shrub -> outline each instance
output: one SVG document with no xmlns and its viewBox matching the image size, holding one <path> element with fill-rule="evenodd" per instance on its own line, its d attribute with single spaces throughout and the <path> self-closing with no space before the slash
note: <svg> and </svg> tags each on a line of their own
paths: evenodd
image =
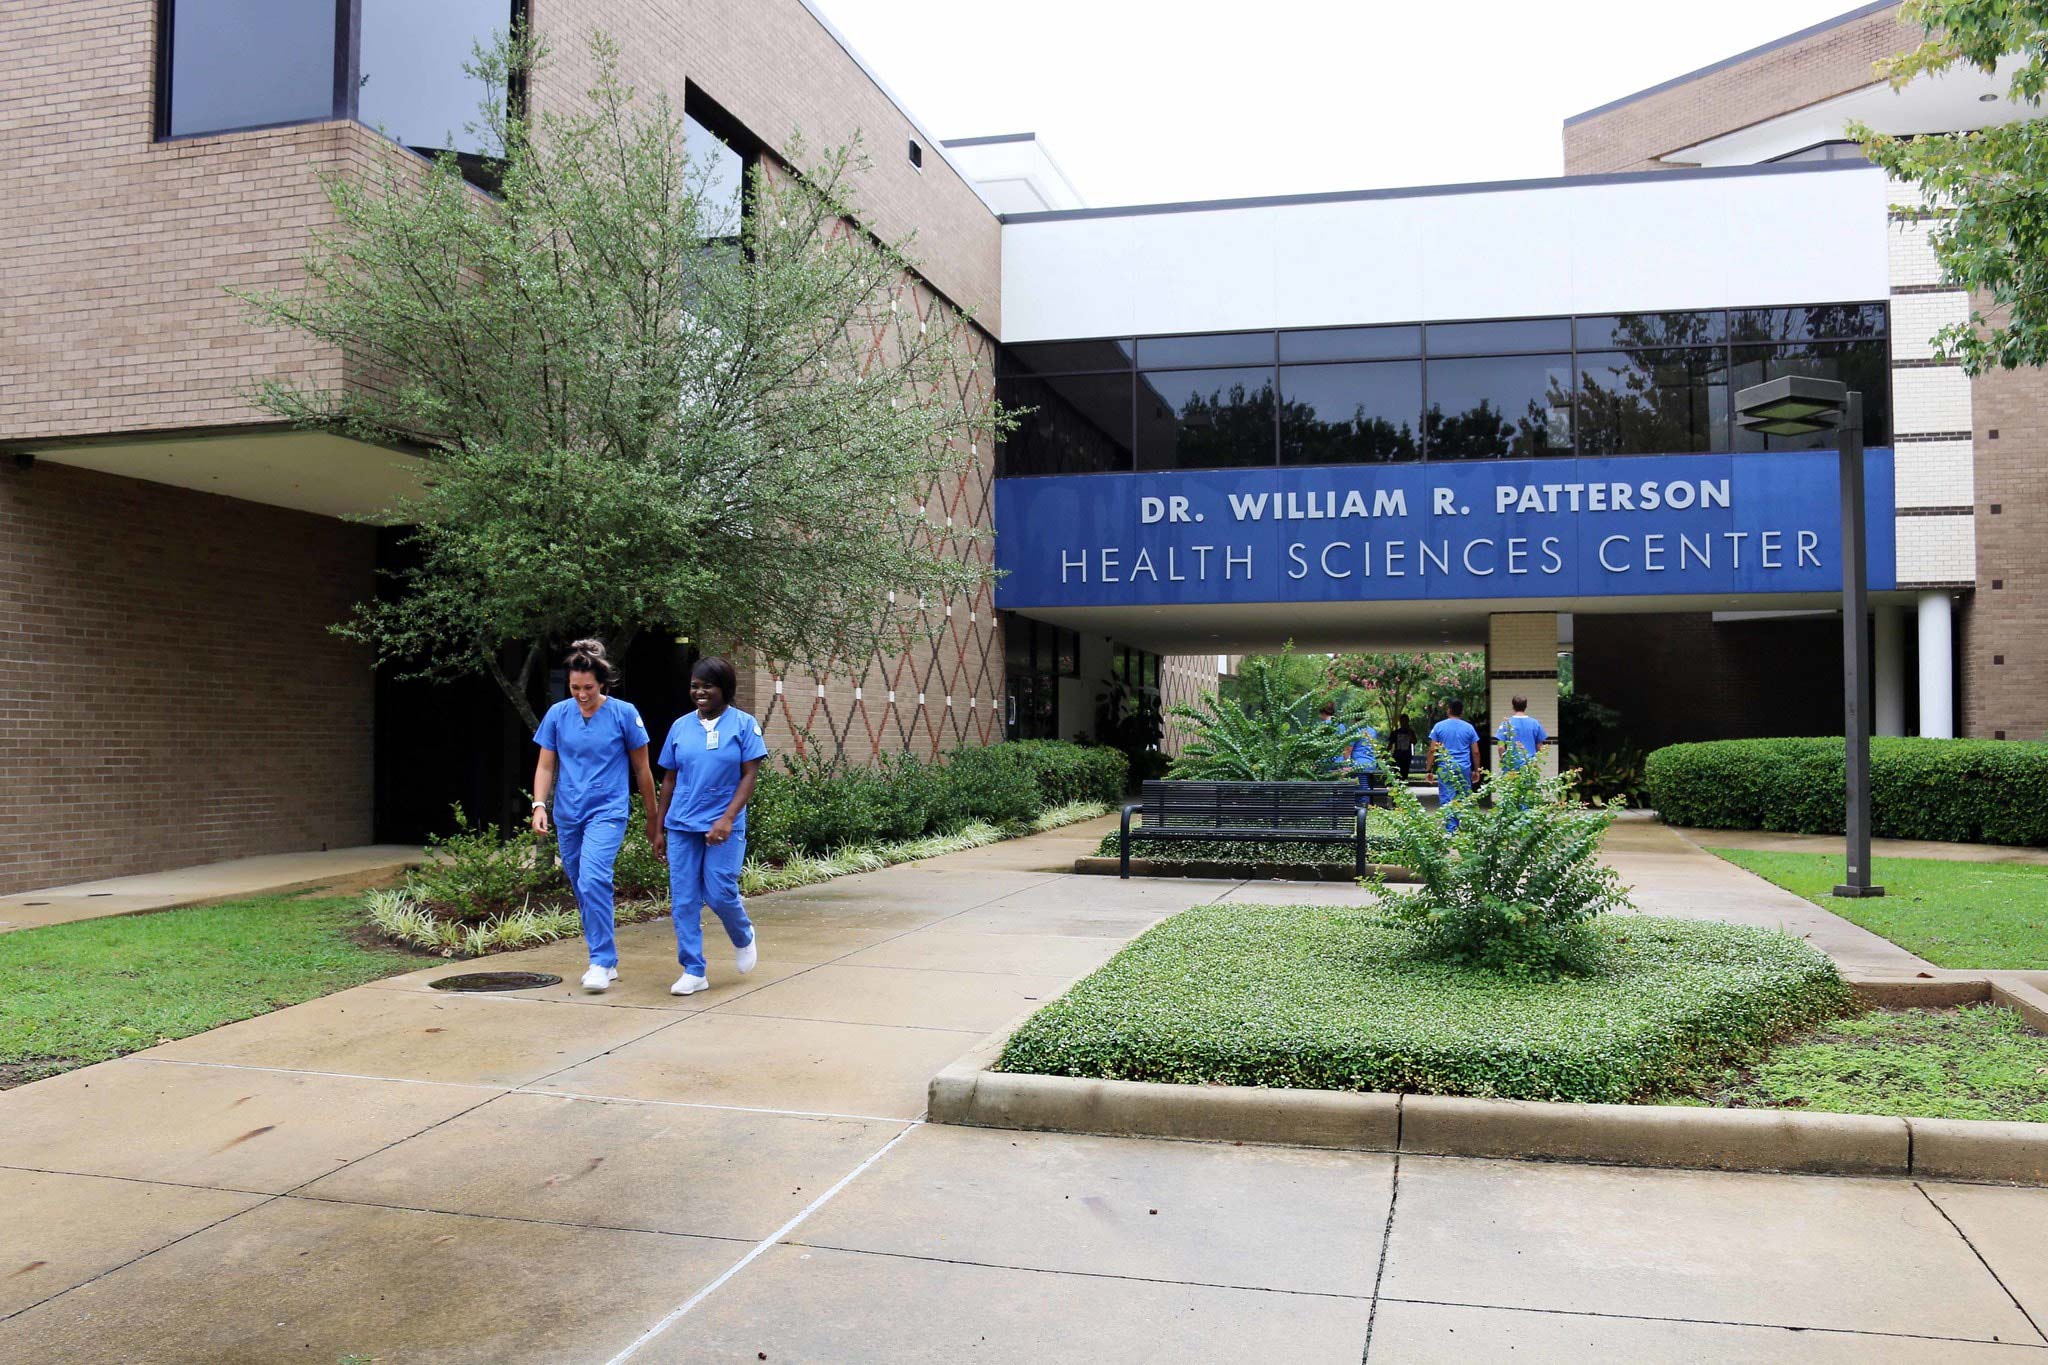
<svg viewBox="0 0 2048 1365">
<path fill-rule="evenodd" d="M 1019 746 L 1006 743 L 982 747 L 956 749 L 950 753 L 942 770 L 946 810 L 955 819 L 985 821 L 996 826 L 1031 821 L 1045 805 L 1036 774 L 1027 759 L 1015 751 Z"/>
<path fill-rule="evenodd" d="M 1387 823 L 1391 859 L 1411 870 L 1421 886 L 1408 892 L 1373 884 L 1382 909 L 1414 930 L 1425 954 L 1453 962 L 1518 973 L 1548 973 L 1579 964 L 1583 954 L 1582 926 L 1596 915 L 1629 905 L 1619 875 L 1596 861 L 1601 840 L 1619 807 L 1586 807 L 1574 797 L 1570 776 L 1546 776 L 1535 763 L 1501 773 L 1488 787 L 1489 804 L 1468 793 L 1452 803 L 1459 827 L 1450 832 L 1443 814 L 1423 807 L 1403 784 L 1391 787 L 1393 809 Z"/>
<path fill-rule="evenodd" d="M 1337 775 L 1340 758 L 1350 743 L 1347 731 L 1302 717 L 1314 709 L 1315 692 L 1287 699 L 1279 689 L 1277 668 L 1258 671 L 1249 682 L 1240 677 L 1239 696 L 1204 695 L 1197 706 L 1178 703 L 1170 711 L 1189 737 L 1168 772 L 1176 780 L 1221 781 L 1328 781 Z"/>
<path fill-rule="evenodd" d="M 406 889 L 416 901 L 432 907 L 440 916 L 478 922 L 524 907 L 531 899 L 567 896 L 568 889 L 556 859 L 553 837 L 543 838 L 524 827 L 508 832 L 489 825 L 472 826 L 459 804 L 453 808 L 455 832 L 427 838 L 427 859 L 407 876 Z"/>
<path fill-rule="evenodd" d="M 1009 742 L 1001 747 L 1033 773 L 1043 805 L 1048 808 L 1078 803 L 1117 804 L 1128 788 L 1130 761 L 1121 751 L 1105 746 L 1087 746 L 1047 740 Z"/>
<path fill-rule="evenodd" d="M 2048 742 L 1884 737 L 1871 740 L 1872 833 L 1881 837 L 2048 847 Z M 1647 797 L 1667 822 L 1696 827 L 1841 834 L 1845 815 L 1845 748 L 1839 737 L 1715 741 L 1667 746 L 1651 753 L 1646 762 Z"/>
<path fill-rule="evenodd" d="M 647 839 L 645 807 L 635 795 L 630 802 L 627 826 L 615 869 L 615 890 L 618 898 L 647 897 L 666 897 L 668 893 L 667 866 L 654 852 Z"/>
</svg>

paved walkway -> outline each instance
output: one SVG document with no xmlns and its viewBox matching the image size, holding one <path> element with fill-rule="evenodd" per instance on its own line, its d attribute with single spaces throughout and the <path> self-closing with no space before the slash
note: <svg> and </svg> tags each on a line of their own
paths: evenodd
<svg viewBox="0 0 2048 1365">
<path fill-rule="evenodd" d="M 371 845 L 323 851 L 259 856 L 166 871 L 49 888 L 0 896 L 0 932 L 107 916 L 143 912 L 327 886 L 339 892 L 360 889 L 421 862 L 422 850 L 418 845 Z"/>
<path fill-rule="evenodd" d="M 738 982 L 714 953 L 714 991 L 679 1001 L 664 992 L 675 970 L 664 925 L 624 930 L 622 982 L 600 999 L 564 987 L 502 997 L 452 997 L 425 987 L 456 963 L 333 996 L 0 1095 L 0 1360 L 87 1362 L 467 1361 L 1172 1362 L 1688 1361 L 2047 1362 L 2048 1191 L 1405 1157 L 940 1128 L 921 1122 L 928 1076 L 1015 1016 L 1052 996 L 1158 918 L 1197 901 L 1323 898 L 1345 888 L 1086 879 L 1056 872 L 1096 837 L 1087 827 L 759 899 L 761 968 Z M 578 948 L 559 944 L 489 963 L 576 974 Z"/>
</svg>

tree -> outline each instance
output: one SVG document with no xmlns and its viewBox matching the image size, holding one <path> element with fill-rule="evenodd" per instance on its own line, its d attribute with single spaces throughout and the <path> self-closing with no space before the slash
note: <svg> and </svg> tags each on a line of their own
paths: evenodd
<svg viewBox="0 0 2048 1365">
<path fill-rule="evenodd" d="M 1174 779 L 1220 781 L 1325 781 L 1337 778 L 1340 759 L 1350 746 L 1350 735 L 1340 727 L 1324 725 L 1311 714 L 1316 693 L 1312 691 L 1291 697 L 1284 689 L 1281 669 L 1258 669 L 1232 696 L 1204 694 L 1195 706 L 1176 704 L 1170 712 L 1188 738 L 1168 773 Z"/>
<path fill-rule="evenodd" d="M 1959 362 L 1969 374 L 2048 363 L 2048 120 L 2034 117 L 1969 132 L 1907 136 L 1884 135 L 1859 122 L 1848 131 L 1892 178 L 1918 186 L 1926 207 L 1914 210 L 1939 220 L 1929 234 L 1934 253 L 1949 281 L 1989 298 L 1992 308 L 1941 328 L 1933 340 L 1942 357 Z M 2048 5 L 2040 0 L 1907 0 L 1901 16 L 1921 23 L 1929 37 L 1919 48 L 1878 64 L 1894 87 L 1963 65 L 1991 74 L 2009 54 L 2022 58 L 2010 76 L 2008 98 L 2038 111 L 2048 78 Z"/>
<path fill-rule="evenodd" d="M 1284 703 L 1297 723 L 1305 723 L 1329 691 L 1328 656 L 1315 653 L 1297 653 L 1290 639 L 1278 653 L 1245 655 L 1240 660 L 1233 677 L 1224 680 L 1220 690 L 1253 716 L 1262 715 L 1267 706 Z"/>
<path fill-rule="evenodd" d="M 545 50 L 518 36 L 479 53 L 472 70 L 489 89 L 480 126 L 498 171 L 495 197 L 469 186 L 451 155 L 424 169 L 391 164 L 370 182 L 328 181 L 336 228 L 317 235 L 306 257 L 307 289 L 247 296 L 258 317 L 339 349 L 353 383 L 323 387 L 281 376 L 262 387 L 262 404 L 297 423 L 425 454 L 424 488 L 395 507 L 417 562 L 338 628 L 411 677 L 488 671 L 524 721 L 535 722 L 527 685 L 553 643 L 592 633 L 621 643 L 653 626 L 814 667 L 908 642 L 926 604 L 978 586 L 988 571 L 962 550 L 969 533 L 928 519 L 915 495 L 956 472 L 1001 422 L 966 351 L 964 320 L 914 280 L 905 243 L 881 243 L 859 228 L 851 184 L 863 167 L 857 148 L 810 156 L 799 142 L 752 174 L 740 223 L 706 163 L 687 154 L 682 112 L 664 97 L 645 101 L 619 79 L 615 45 L 592 38 L 593 85 L 573 107 L 531 115 L 505 96 L 550 69 Z"/>
</svg>

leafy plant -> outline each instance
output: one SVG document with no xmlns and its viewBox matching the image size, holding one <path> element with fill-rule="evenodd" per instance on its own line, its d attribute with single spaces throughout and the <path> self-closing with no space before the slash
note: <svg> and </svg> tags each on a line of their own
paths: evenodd
<svg viewBox="0 0 2048 1365">
<path fill-rule="evenodd" d="M 1615 800 L 1628 807 L 1639 808 L 1647 804 L 1647 783 L 1645 775 L 1645 756 L 1639 748 L 1618 739 L 1598 745 L 1586 753 L 1574 753 L 1572 771 L 1576 776 L 1578 793 L 1597 804 Z"/>
<path fill-rule="evenodd" d="M 1382 910 L 1414 930 L 1426 954 L 1443 960 L 1522 975 L 1546 975 L 1584 964 L 1586 941 L 1580 931 L 1597 915 L 1629 906 L 1619 875 L 1596 860 L 1601 840 L 1619 805 L 1587 807 L 1576 798 L 1570 776 L 1546 776 L 1535 763 L 1501 772 L 1485 789 L 1490 801 L 1471 793 L 1452 802 L 1459 828 L 1449 831 L 1443 813 L 1424 808 L 1401 783 L 1390 788 L 1393 807 L 1387 823 L 1391 860 L 1410 869 L 1421 885 L 1412 891 L 1396 890 L 1377 880 L 1370 881 Z"/>
<path fill-rule="evenodd" d="M 453 808 L 455 831 L 447 836 L 429 836 L 425 861 L 407 876 L 405 889 L 414 900 L 430 907 L 441 916 L 477 922 L 522 907 L 535 898 L 566 896 L 568 889 L 555 855 L 554 839 L 538 836 L 523 827 L 509 832 L 490 825 L 473 826 L 459 804 Z"/>
<path fill-rule="evenodd" d="M 1291 698 L 1283 696 L 1277 670 L 1256 673 L 1239 697 L 1205 694 L 1196 705 L 1178 704 L 1170 711 L 1189 737 L 1168 772 L 1173 779 L 1219 781 L 1313 781 L 1336 780 L 1340 760 L 1350 743 L 1348 734 L 1337 727 L 1296 718 L 1315 698 L 1313 693 Z"/>
</svg>

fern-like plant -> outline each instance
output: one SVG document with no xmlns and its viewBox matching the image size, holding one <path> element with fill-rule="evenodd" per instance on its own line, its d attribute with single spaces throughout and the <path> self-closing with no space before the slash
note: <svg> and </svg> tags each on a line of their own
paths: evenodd
<svg viewBox="0 0 2048 1365">
<path fill-rule="evenodd" d="M 1314 711 L 1314 692 L 1289 699 L 1282 691 L 1276 670 L 1261 670 L 1250 679 L 1242 679 L 1244 698 L 1205 694 L 1197 707 L 1179 702 L 1169 712 L 1190 736 L 1167 774 L 1174 779 L 1204 781 L 1329 781 L 1338 779 L 1340 758 L 1350 743 L 1349 735 L 1335 726 L 1297 719 Z"/>
<path fill-rule="evenodd" d="M 1597 862 L 1601 840 L 1621 808 L 1618 801 L 1590 807 L 1576 797 L 1572 776 L 1546 776 L 1535 763 L 1499 774 L 1481 794 L 1463 794 L 1451 804 L 1459 827 L 1449 832 L 1443 812 L 1424 808 L 1402 783 L 1390 786 L 1393 808 L 1386 828 L 1391 860 L 1411 869 L 1421 885 L 1410 892 L 1369 879 L 1382 908 L 1413 928 L 1430 956 L 1516 974 L 1549 975 L 1569 968 L 1582 957 L 1582 927 L 1598 914 L 1628 908 L 1627 893 L 1617 874 Z"/>
</svg>

